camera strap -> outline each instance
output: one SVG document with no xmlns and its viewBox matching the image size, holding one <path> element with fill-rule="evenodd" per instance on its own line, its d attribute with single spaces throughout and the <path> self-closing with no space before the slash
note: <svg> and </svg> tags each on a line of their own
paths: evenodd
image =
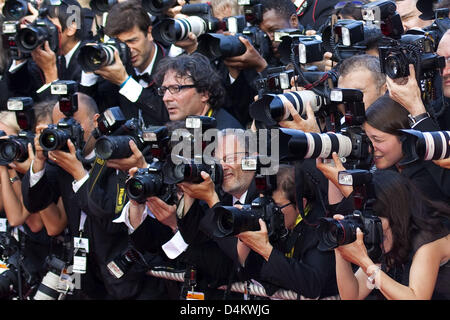
<svg viewBox="0 0 450 320">
<path fill-rule="evenodd" d="M 301 16 L 305 13 L 308 8 L 310 4 L 308 1 L 309 0 L 295 0 L 294 3 L 295 7 L 296 5 L 296 10 L 297 16 Z"/>
<path fill-rule="evenodd" d="M 73 272 L 82 274 L 86 273 L 87 259 L 86 255 L 89 251 L 89 239 L 83 237 L 84 226 L 86 221 L 87 215 L 81 210 L 80 218 L 79 237 L 74 237 L 74 245 L 73 268 Z"/>
</svg>

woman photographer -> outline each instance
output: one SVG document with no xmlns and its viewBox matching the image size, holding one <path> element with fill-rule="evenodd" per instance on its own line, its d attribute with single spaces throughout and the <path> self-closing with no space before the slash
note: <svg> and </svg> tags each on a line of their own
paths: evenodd
<svg viewBox="0 0 450 320">
<path fill-rule="evenodd" d="M 408 119 L 408 111 L 399 104 L 386 95 L 376 100 L 366 111 L 366 121 L 364 124 L 364 129 L 373 146 L 373 151 L 374 161 L 377 169 L 387 169 L 391 168 L 397 170 L 403 175 L 409 178 L 423 194 L 431 200 L 450 202 L 450 178 L 449 171 L 440 167 L 431 161 L 418 160 L 408 165 L 402 165 L 401 161 L 406 156 L 403 152 L 401 138 L 403 133 L 398 129 L 409 129 L 410 125 Z M 431 119 L 425 119 L 422 121 L 431 121 Z"/>
<path fill-rule="evenodd" d="M 336 264 L 336 273 L 339 291 L 341 299 L 365 299 L 374 288 L 378 288 L 385 298 L 405 300 L 414 299 L 450 299 L 450 232 L 442 222 L 442 217 L 450 219 L 450 207 L 443 203 L 427 201 L 410 181 L 400 174 L 389 170 L 379 170 L 374 173 L 372 178 L 376 199 L 374 206 L 374 214 L 380 218 L 383 231 L 383 242 L 381 246 L 384 253 L 381 260 L 381 264 L 375 264 L 369 257 L 363 239 L 363 233 L 358 227 L 355 242 L 335 248 Z M 336 168 L 344 169 L 336 156 L 335 157 Z M 352 263 L 360 267 L 355 274 L 352 269 Z M 336 187 L 344 193 L 349 192 L 336 183 Z M 344 216 L 334 215 L 335 220 L 342 220 Z"/>
</svg>

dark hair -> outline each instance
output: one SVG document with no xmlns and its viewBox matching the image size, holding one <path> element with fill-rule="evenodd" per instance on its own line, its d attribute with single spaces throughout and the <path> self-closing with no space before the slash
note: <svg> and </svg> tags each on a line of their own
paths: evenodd
<svg viewBox="0 0 450 320">
<path fill-rule="evenodd" d="M 149 16 L 142 6 L 140 1 L 136 0 L 128 0 L 124 2 L 117 3 L 111 8 L 108 14 L 105 27 L 105 32 L 109 37 L 114 37 L 123 32 L 129 31 L 136 26 L 147 36 L 148 29 L 152 24 L 151 20 Z"/>
<path fill-rule="evenodd" d="M 225 91 L 220 77 L 216 70 L 212 67 L 208 58 L 199 53 L 194 53 L 190 55 L 184 54 L 174 57 L 164 57 L 158 64 L 155 76 L 155 82 L 160 87 L 164 79 L 164 75 L 170 70 L 172 70 L 181 78 L 187 77 L 191 79 L 198 93 L 208 92 L 209 96 L 208 103 L 212 109 L 217 109 L 221 107 L 225 100 Z"/>
<path fill-rule="evenodd" d="M 366 111 L 366 122 L 371 126 L 383 132 L 399 136 L 401 135 L 398 129 L 409 129 L 410 127 L 408 119 L 408 111 L 401 105 L 390 98 L 388 92 L 386 94 L 378 98 Z"/>
<path fill-rule="evenodd" d="M 264 13 L 271 10 L 275 10 L 279 16 L 286 20 L 290 19 L 292 15 L 296 15 L 296 8 L 292 1 L 290 0 L 279 0 L 275 1 L 271 0 L 262 0 L 260 1 L 263 7 L 263 11 Z"/>
<path fill-rule="evenodd" d="M 345 5 L 339 9 L 334 9 L 336 14 L 340 14 L 342 16 L 350 16 L 355 20 L 363 20 L 362 13 L 362 5 L 354 2 L 351 0 L 347 0 Z M 364 4 L 366 4 L 370 1 L 366 0 L 359 0 Z"/>
<path fill-rule="evenodd" d="M 277 175 L 277 189 L 280 189 L 284 193 L 285 197 L 297 207 L 296 196 L 295 173 L 295 167 L 292 165 L 284 164 L 280 164 L 279 169 Z"/>
<path fill-rule="evenodd" d="M 74 37 L 78 40 L 82 40 L 84 33 L 84 12 L 82 9 L 80 4 L 75 0 L 61 0 L 61 3 L 58 5 L 53 5 L 45 3 L 43 6 L 44 8 L 48 8 L 48 12 L 50 17 L 58 19 L 60 24 L 63 32 L 67 28 L 67 24 L 72 17 L 73 11 L 68 9 L 69 7 L 76 6 L 79 10 L 79 15 L 80 13 L 79 19 L 73 21 L 79 21 L 81 25 L 77 25 L 77 30 Z"/>
<path fill-rule="evenodd" d="M 450 218 L 450 207 L 443 202 L 439 202 L 431 201 L 425 198 L 417 187 L 406 177 L 392 170 L 376 170 L 373 175 L 373 181 L 376 198 L 374 209 L 376 215 L 388 219 L 393 239 L 393 245 L 390 251 L 385 254 L 386 264 L 390 267 L 404 264 L 410 256 L 411 252 L 415 252 L 423 243 L 427 239 L 432 239 L 441 234 L 446 235 L 448 232 L 445 227 L 441 218 Z"/>
</svg>

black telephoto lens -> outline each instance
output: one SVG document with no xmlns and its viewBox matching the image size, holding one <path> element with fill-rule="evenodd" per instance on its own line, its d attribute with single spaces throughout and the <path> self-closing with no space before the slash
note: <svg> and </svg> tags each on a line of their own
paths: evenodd
<svg viewBox="0 0 450 320">
<path fill-rule="evenodd" d="M 226 36 L 221 34 L 206 33 L 198 37 L 198 44 L 197 51 L 202 54 L 206 56 L 212 60 L 230 57 L 239 56 L 245 53 L 246 49 L 244 44 L 239 40 L 238 36 L 230 35 Z"/>
<path fill-rule="evenodd" d="M 323 218 L 320 220 L 320 224 L 318 228 L 320 245 L 319 245 L 321 250 L 330 250 L 342 245 L 348 244 L 354 242 L 356 239 L 356 232 L 357 228 L 363 229 L 363 226 L 353 219 L 336 220 L 332 218 Z"/>
<path fill-rule="evenodd" d="M 3 12 L 3 14 L 7 20 L 19 20 L 29 14 L 27 1 L 21 0 L 10 0 L 5 2 L 2 12 Z"/>
<path fill-rule="evenodd" d="M 104 160 L 111 159 L 121 159 L 130 157 L 133 154 L 129 146 L 129 141 L 132 140 L 136 143 L 135 139 L 131 136 L 102 136 L 96 141 L 95 146 L 95 152 L 97 156 Z"/>
<path fill-rule="evenodd" d="M 0 141 L 0 161 L 3 162 L 10 163 L 14 161 L 23 162 L 28 158 L 28 153 L 27 142 L 16 139 L 5 139 L 4 141 Z"/>
<path fill-rule="evenodd" d="M 26 28 L 19 30 L 16 36 L 16 41 L 19 48 L 25 53 L 29 53 L 41 45 L 45 42 L 48 36 L 46 32 L 41 28 L 36 28 L 31 26 Z"/>
<path fill-rule="evenodd" d="M 226 206 L 222 207 L 220 206 L 213 208 L 214 214 L 215 227 L 213 232 L 215 236 L 221 238 L 226 237 L 233 236 L 245 231 L 255 231 L 260 230 L 259 220 L 260 216 L 256 214 L 251 210 L 249 205 L 245 205 L 240 209 L 233 206 Z"/>
<path fill-rule="evenodd" d="M 163 186 L 163 184 L 161 176 L 157 174 L 143 174 L 129 179 L 126 183 L 126 189 L 128 197 L 133 200 L 139 203 L 144 203 L 148 197 L 154 196 L 158 196 Z"/>
<path fill-rule="evenodd" d="M 67 143 L 67 140 L 71 138 L 70 137 L 69 133 L 63 130 L 57 129 L 50 129 L 46 128 L 41 134 L 39 138 L 39 140 L 40 144 L 45 151 L 60 150 L 66 147 Z"/>
</svg>

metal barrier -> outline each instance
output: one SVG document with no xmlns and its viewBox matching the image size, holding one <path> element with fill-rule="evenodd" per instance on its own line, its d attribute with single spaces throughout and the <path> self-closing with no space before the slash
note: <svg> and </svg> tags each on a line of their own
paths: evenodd
<svg viewBox="0 0 450 320">
<path fill-rule="evenodd" d="M 267 295 L 265 290 L 263 286 L 254 283 L 250 283 L 247 287 L 244 282 L 236 282 L 231 285 L 231 291 L 240 293 L 244 293 L 247 289 L 249 294 L 257 296 L 266 297 L 273 299 L 284 300 L 318 300 L 314 299 L 307 298 L 301 295 L 299 298 L 297 293 L 293 291 L 280 289 L 270 296 Z M 176 272 L 161 271 L 151 270 L 147 273 L 155 277 L 181 282 L 184 282 L 184 272 Z M 340 300 L 339 295 L 322 298 L 321 300 Z M 226 290 L 226 285 L 219 287 L 218 289 L 222 290 Z"/>
</svg>

